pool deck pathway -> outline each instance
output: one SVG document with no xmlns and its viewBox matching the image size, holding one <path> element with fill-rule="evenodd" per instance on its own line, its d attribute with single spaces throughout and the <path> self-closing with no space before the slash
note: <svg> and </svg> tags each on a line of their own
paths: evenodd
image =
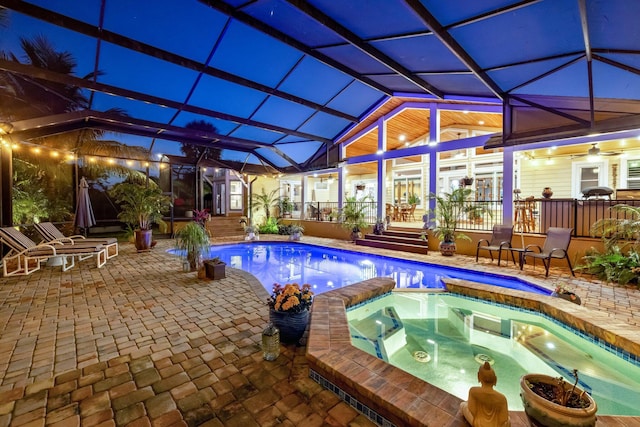
<svg viewBox="0 0 640 427">
<path fill-rule="evenodd" d="M 281 356 L 274 362 L 263 361 L 260 346 L 261 333 L 268 320 L 267 291 L 249 274 L 228 267 L 227 278 L 218 281 L 198 280 L 195 273 L 182 273 L 180 260 L 165 251 L 173 246 L 173 240 L 161 240 L 153 251 L 137 254 L 131 244 L 121 244 L 120 255 L 98 270 L 91 261 L 82 262 L 72 270 L 62 273 L 59 267 L 47 267 L 29 276 L 0 279 L 0 427 L 11 426 L 219 426 L 373 426 L 370 421 L 309 378 L 304 346 L 282 346 Z M 534 270 L 527 265 L 524 274 L 511 265 L 498 268 L 486 258 L 477 263 L 470 257 L 408 254 L 357 246 L 349 242 L 304 236 L 303 242 L 489 271 L 521 276 L 551 289 L 559 279 L 577 291 L 586 307 L 606 313 L 614 322 L 623 321 L 640 336 L 640 292 L 636 288 L 604 284 L 587 277 L 571 278 L 566 271 L 554 270 L 546 281 L 541 266 Z M 597 426 L 640 426 L 638 419 L 600 416 Z M 523 416 L 514 413 L 513 427 L 529 425 Z M 459 413 L 445 425 L 467 426 Z"/>
</svg>

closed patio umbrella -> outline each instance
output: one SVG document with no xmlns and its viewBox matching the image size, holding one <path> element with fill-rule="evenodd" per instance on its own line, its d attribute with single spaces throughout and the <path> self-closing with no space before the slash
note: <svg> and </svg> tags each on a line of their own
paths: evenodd
<svg viewBox="0 0 640 427">
<path fill-rule="evenodd" d="M 89 187 L 86 180 L 83 176 L 80 181 L 75 214 L 75 226 L 81 228 L 86 237 L 87 229 L 96 224 L 96 223 L 88 191 Z"/>
</svg>

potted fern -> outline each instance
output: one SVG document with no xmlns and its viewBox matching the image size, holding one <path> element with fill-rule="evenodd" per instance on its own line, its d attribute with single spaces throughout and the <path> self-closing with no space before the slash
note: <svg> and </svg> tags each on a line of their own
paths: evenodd
<svg viewBox="0 0 640 427">
<path fill-rule="evenodd" d="M 288 230 L 290 236 L 290 240 L 295 241 L 299 241 L 304 232 L 304 228 L 302 225 L 298 224 L 293 224 L 289 225 Z"/>
</svg>

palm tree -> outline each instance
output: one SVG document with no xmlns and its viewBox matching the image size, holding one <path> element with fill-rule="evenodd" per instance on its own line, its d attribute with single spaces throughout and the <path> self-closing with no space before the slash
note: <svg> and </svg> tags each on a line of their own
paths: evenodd
<svg viewBox="0 0 640 427">
<path fill-rule="evenodd" d="M 220 160 L 221 149 L 215 148 L 210 148 L 187 143 L 181 143 L 181 150 L 183 154 L 195 164 L 196 164 L 202 160 Z M 216 134 L 218 131 L 214 125 L 204 120 L 195 120 L 186 124 L 184 128 L 200 131 L 211 134 Z"/>
<path fill-rule="evenodd" d="M 252 193 L 252 202 L 253 210 L 256 211 L 263 209 L 267 220 L 268 221 L 271 215 L 270 214 L 271 209 L 275 207 L 278 203 L 279 199 L 278 197 L 279 189 L 275 189 L 268 193 L 266 193 L 264 188 L 262 188 L 260 193 Z"/>
</svg>

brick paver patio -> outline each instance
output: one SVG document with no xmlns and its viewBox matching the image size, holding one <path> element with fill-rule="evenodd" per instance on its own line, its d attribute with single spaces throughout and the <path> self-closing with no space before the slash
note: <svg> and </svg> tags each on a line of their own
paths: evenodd
<svg viewBox="0 0 640 427">
<path fill-rule="evenodd" d="M 219 281 L 199 280 L 194 273 L 182 273 L 180 259 L 165 252 L 174 243 L 164 239 L 154 251 L 137 254 L 131 245 L 121 244 L 121 254 L 99 270 L 89 260 L 62 274 L 59 267 L 48 267 L 27 277 L 0 278 L 0 426 L 255 426 L 372 426 L 366 418 L 309 379 L 304 347 L 283 346 L 281 356 L 274 362 L 263 361 L 260 346 L 261 333 L 267 321 L 266 290 L 249 274 L 228 267 L 227 278 Z M 637 328 L 640 293 L 635 288 L 612 286 L 580 278 L 571 280 L 586 306 L 605 311 Z M 462 264 L 473 262 L 469 257 L 458 256 L 444 260 L 436 255 L 403 255 L 403 258 Z M 389 254 L 389 251 L 355 248 L 351 243 L 304 237 L 307 242 Z M 487 260 L 473 266 L 478 269 L 492 270 L 496 268 Z M 531 280 L 542 281 L 540 270 L 527 272 Z M 503 268 L 499 272 L 520 273 L 514 267 Z"/>
</svg>

